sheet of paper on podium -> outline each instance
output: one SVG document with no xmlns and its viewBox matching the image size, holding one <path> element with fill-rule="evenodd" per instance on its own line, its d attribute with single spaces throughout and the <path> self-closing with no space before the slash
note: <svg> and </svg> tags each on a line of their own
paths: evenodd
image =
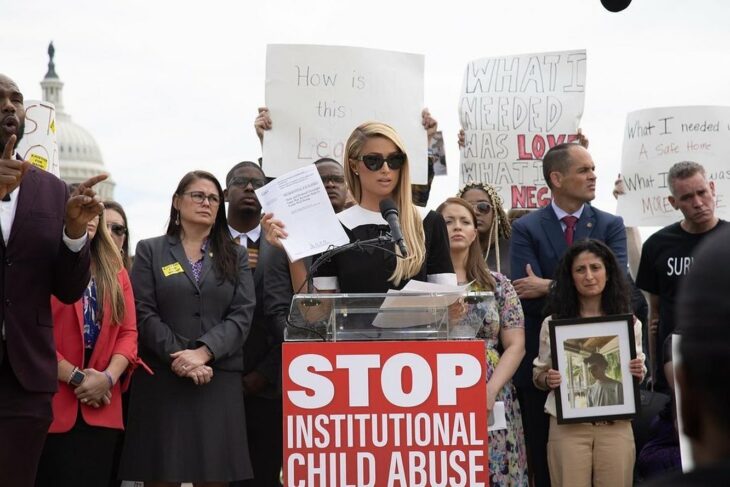
<svg viewBox="0 0 730 487">
<path fill-rule="evenodd" d="M 444 296 L 434 296 L 429 299 L 428 304 L 433 307 L 444 307 L 453 304 L 467 291 L 471 283 L 460 286 L 446 285 L 415 280 L 411 280 L 400 290 L 388 290 L 388 296 L 380 307 L 380 312 L 373 322 L 373 326 L 381 328 L 402 328 L 427 324 L 433 322 L 433 315 L 430 311 L 424 310 L 424 302 L 422 297 L 412 293 L 444 293 Z M 389 310 L 402 309 L 408 309 L 413 308 L 413 313 L 390 313 Z"/>
<path fill-rule="evenodd" d="M 349 239 L 335 214 L 321 179 L 315 165 L 311 164 L 281 176 L 263 187 L 255 191 L 265 213 L 274 213 L 275 218 L 282 221 L 289 236 L 281 241 L 291 262 L 323 252 L 332 246 L 338 246 L 349 243 Z"/>
</svg>

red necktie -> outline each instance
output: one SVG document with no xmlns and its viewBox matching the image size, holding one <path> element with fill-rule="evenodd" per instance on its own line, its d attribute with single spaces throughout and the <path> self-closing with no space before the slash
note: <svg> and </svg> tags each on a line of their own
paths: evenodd
<svg viewBox="0 0 730 487">
<path fill-rule="evenodd" d="M 571 215 L 567 215 L 560 220 L 566 225 L 565 232 L 565 239 L 569 247 L 573 244 L 575 227 L 578 220 L 578 218 Z"/>
</svg>

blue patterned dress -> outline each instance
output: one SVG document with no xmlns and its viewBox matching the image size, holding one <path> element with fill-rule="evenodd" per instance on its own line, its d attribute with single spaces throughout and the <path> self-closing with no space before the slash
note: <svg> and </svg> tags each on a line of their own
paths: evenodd
<svg viewBox="0 0 730 487">
<path fill-rule="evenodd" d="M 488 436 L 489 460 L 490 486 L 528 486 L 528 479 L 526 453 L 522 420 L 515 389 L 509 380 L 497 395 L 496 401 L 504 401 L 507 429 L 490 432 Z M 476 337 L 485 340 L 486 356 L 487 380 L 490 379 L 500 359 L 499 344 L 500 329 L 524 328 L 524 317 L 519 299 L 510 281 L 502 274 L 491 272 L 496 281 L 495 297 L 497 304 L 497 312 L 487 315 Z"/>
<path fill-rule="evenodd" d="M 100 334 L 101 328 L 98 319 L 98 311 L 97 290 L 95 280 L 92 278 L 83 294 L 82 299 L 84 324 L 83 326 L 84 346 L 88 354 L 93 349 Z"/>
</svg>

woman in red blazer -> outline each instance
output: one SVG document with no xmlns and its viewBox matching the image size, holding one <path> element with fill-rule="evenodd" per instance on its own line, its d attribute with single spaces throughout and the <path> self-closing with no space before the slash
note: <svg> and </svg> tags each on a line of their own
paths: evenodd
<svg viewBox="0 0 730 487">
<path fill-rule="evenodd" d="M 54 396 L 52 404 L 54 418 L 42 455 L 35 486 L 104 486 L 109 480 L 116 438 L 123 428 L 121 394 L 126 387 L 132 371 L 138 363 L 136 318 L 132 288 L 118 251 L 110 236 L 102 214 L 89 224 L 88 233 L 91 240 L 92 278 L 81 300 L 72 305 L 66 305 L 53 298 L 51 303 L 57 352 L 59 389 Z"/>
</svg>

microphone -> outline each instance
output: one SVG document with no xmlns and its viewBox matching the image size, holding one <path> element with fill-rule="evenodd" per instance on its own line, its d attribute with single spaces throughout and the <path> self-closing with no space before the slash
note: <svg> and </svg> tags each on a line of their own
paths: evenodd
<svg viewBox="0 0 730 487">
<path fill-rule="evenodd" d="M 379 206 L 382 217 L 386 220 L 390 228 L 391 239 L 399 248 L 403 257 L 407 257 L 408 254 L 406 245 L 400 227 L 398 215 L 398 210 L 392 199 L 388 198 L 381 201 Z"/>
</svg>

